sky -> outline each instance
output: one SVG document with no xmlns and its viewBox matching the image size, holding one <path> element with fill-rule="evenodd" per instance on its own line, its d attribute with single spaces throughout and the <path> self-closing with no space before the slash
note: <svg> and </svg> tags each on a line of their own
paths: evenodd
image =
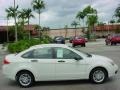
<svg viewBox="0 0 120 90">
<path fill-rule="evenodd" d="M 43 0 L 45 3 L 45 8 L 46 9 L 42 10 L 41 17 L 41 26 L 45 27 L 56 28 L 62 28 L 66 26 L 64 25 L 68 25 L 70 27 L 72 22 L 75 20 L 75 17 L 78 12 L 82 10 L 87 6 L 90 5 L 98 11 L 99 21 L 106 22 L 110 21 L 113 17 L 112 17 L 115 11 L 115 10 L 118 6 L 119 3 L 120 5 L 120 0 Z M 11 7 L 9 6 L 13 6 L 13 1 L 15 0 L 0 0 L 0 25 L 6 25 L 6 14 L 5 9 Z M 16 4 L 20 5 L 19 6 L 19 10 L 21 10 L 23 8 L 31 8 L 32 10 L 32 6 L 31 4 L 32 0 L 16 0 Z M 33 12 L 35 18 L 30 19 L 30 24 L 38 24 L 38 16 L 39 16 L 34 10 Z M 12 19 L 9 20 L 9 25 L 13 25 L 14 24 L 14 20 Z"/>
</svg>

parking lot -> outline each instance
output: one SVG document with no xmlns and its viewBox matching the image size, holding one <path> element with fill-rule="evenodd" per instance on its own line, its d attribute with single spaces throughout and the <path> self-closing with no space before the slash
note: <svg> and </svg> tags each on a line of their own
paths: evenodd
<svg viewBox="0 0 120 90">
<path fill-rule="evenodd" d="M 37 82 L 36 85 L 30 88 L 26 88 L 26 89 L 31 90 L 120 90 L 120 84 L 119 86 L 120 80 L 120 70 L 117 75 L 114 77 L 109 79 L 106 83 L 102 84 L 92 84 L 87 80 L 68 81 L 58 81 L 52 82 L 54 81 L 48 82 Z M 74 48 L 80 50 L 87 52 L 100 55 L 106 56 L 114 60 L 120 68 L 120 45 L 114 46 L 106 46 L 104 42 L 104 39 L 100 39 L 95 42 L 88 42 L 86 46 L 87 47 L 82 47 L 78 46 Z M 21 89 L 25 90 L 24 88 L 20 88 L 15 82 L 5 79 L 3 75 L 2 74 L 1 68 L 2 64 L 1 65 L 0 63 L 0 90 L 21 90 Z M 1 64 L 2 62 L 2 58 L 6 55 L 6 51 L 5 51 L 1 49 L 0 50 L 0 56 Z M 68 45 L 70 45 L 69 43 Z"/>
</svg>

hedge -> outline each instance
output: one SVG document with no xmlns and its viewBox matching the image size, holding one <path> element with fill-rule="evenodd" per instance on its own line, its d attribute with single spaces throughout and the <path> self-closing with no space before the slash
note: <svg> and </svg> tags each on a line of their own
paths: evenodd
<svg viewBox="0 0 120 90">
<path fill-rule="evenodd" d="M 43 44 L 47 44 L 51 42 L 52 40 L 49 38 L 43 38 L 45 39 L 40 39 L 42 40 L 38 39 L 25 40 L 21 40 L 17 42 L 11 43 L 8 44 L 8 51 L 11 53 L 17 53 L 29 48 L 30 47 L 34 45 Z"/>
</svg>

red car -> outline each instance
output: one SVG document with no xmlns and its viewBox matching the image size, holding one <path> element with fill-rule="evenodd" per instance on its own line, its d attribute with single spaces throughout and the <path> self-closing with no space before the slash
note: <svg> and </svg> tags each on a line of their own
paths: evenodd
<svg viewBox="0 0 120 90">
<path fill-rule="evenodd" d="M 74 47 L 78 45 L 81 45 L 83 47 L 87 46 L 84 44 L 86 43 L 86 39 L 82 37 L 74 37 L 72 41 L 72 46 Z"/>
<path fill-rule="evenodd" d="M 105 41 L 107 46 L 108 45 L 110 44 L 111 45 L 115 45 L 119 43 L 120 43 L 120 34 L 116 34 L 112 35 L 108 35 Z"/>
</svg>

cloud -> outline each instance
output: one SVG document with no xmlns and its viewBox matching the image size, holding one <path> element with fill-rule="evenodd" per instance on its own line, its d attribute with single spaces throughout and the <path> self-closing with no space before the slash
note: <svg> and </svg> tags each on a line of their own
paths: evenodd
<svg viewBox="0 0 120 90">
<path fill-rule="evenodd" d="M 44 1 L 46 5 L 46 9 L 44 10 L 43 11 L 41 15 L 41 25 L 44 26 L 48 26 L 52 28 L 57 28 L 64 27 L 66 24 L 70 26 L 72 21 L 74 20 L 77 13 L 77 12 L 81 10 L 88 5 L 92 4 L 92 7 L 96 8 L 98 12 L 99 20 L 105 22 L 111 20 L 112 17 L 116 8 L 120 2 L 119 0 L 92 0 L 92 3 L 91 0 L 44 0 Z M 13 0 L 7 0 L 9 1 L 4 0 L 0 0 L 1 5 L 0 6 L 0 18 L 2 18 L 6 16 L 5 9 L 6 8 L 7 8 L 12 5 L 13 7 Z M 31 4 L 32 0 L 16 0 L 16 2 L 19 6 L 20 9 L 25 8 L 32 8 Z M 30 20 L 30 23 L 34 24 L 38 24 L 38 14 L 34 11 L 35 18 Z M 0 20 L 0 25 L 1 23 L 2 22 L 3 24 L 3 21 Z"/>
<path fill-rule="evenodd" d="M 107 21 L 111 21 L 109 20 L 113 18 L 112 17 L 114 14 L 115 10 L 117 7 L 119 3 L 119 0 L 104 0 L 104 2 L 101 0 L 95 0 L 97 1 L 93 2 L 93 7 L 97 9 L 99 18 L 99 20 L 106 22 Z"/>
</svg>

